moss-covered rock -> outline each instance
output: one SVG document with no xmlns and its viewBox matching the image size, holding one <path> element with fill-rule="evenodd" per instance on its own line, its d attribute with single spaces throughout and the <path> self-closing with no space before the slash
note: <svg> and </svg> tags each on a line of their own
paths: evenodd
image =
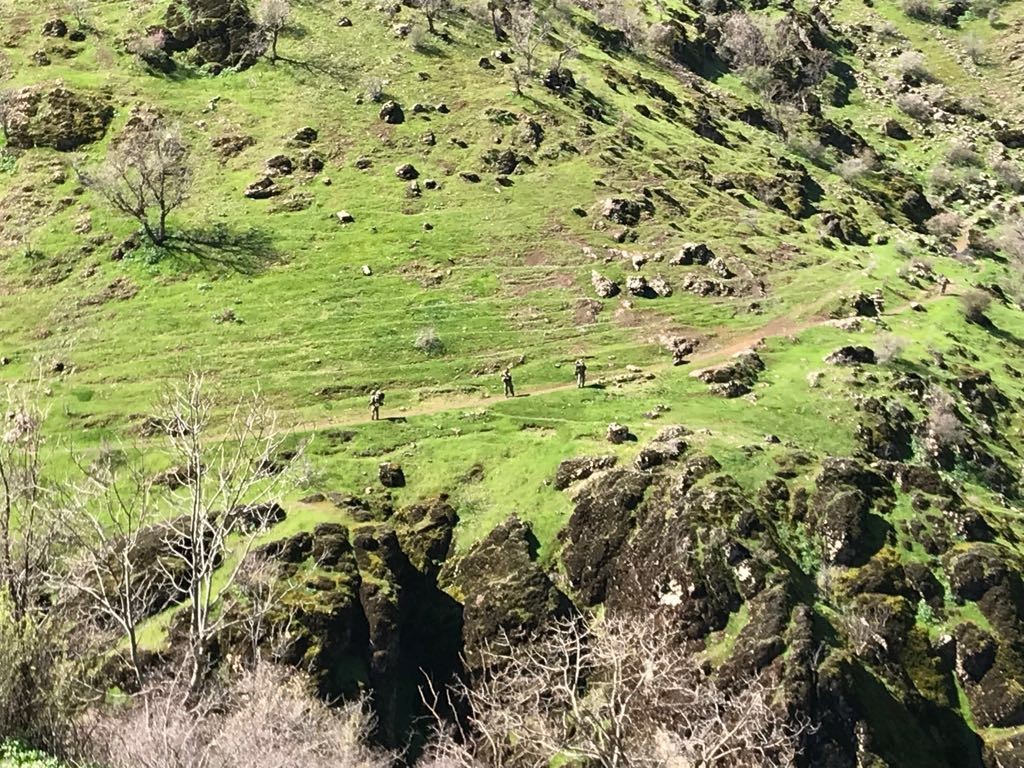
<svg viewBox="0 0 1024 768">
<path fill-rule="evenodd" d="M 102 138 L 114 115 L 114 110 L 105 100 L 89 93 L 70 89 L 57 82 L 57 84 L 22 88 L 6 94 L 0 109 L 3 131 L 9 147 L 20 149 L 47 147 L 63 151 L 71 151 Z"/>
</svg>

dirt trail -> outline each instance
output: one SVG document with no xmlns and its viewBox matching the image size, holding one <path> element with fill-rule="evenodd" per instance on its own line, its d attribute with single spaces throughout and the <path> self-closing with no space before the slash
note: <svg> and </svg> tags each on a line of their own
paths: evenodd
<svg viewBox="0 0 1024 768">
<path fill-rule="evenodd" d="M 683 369 L 693 372 L 749 348 L 764 340 L 791 336 L 831 322 L 833 318 L 817 317 L 798 319 L 779 317 L 756 329 L 738 334 L 724 336 L 713 341 L 712 345 L 692 355 Z M 505 400 L 498 395 L 489 396 L 471 395 L 449 395 L 430 398 L 389 413 L 385 405 L 385 414 L 382 420 L 400 420 L 485 407 Z M 371 423 L 368 412 L 352 410 L 347 413 L 310 422 L 296 423 L 288 431 L 315 431 L 337 427 L 353 426 Z M 575 382 L 570 382 L 531 389 L 518 397 L 538 397 L 575 388 Z M 883 315 L 889 318 L 909 311 L 912 302 L 908 302 Z M 647 372 L 662 372 L 674 367 L 667 362 L 648 367 Z M 937 295 L 919 297 L 920 303 L 928 303 L 943 298 Z"/>
</svg>

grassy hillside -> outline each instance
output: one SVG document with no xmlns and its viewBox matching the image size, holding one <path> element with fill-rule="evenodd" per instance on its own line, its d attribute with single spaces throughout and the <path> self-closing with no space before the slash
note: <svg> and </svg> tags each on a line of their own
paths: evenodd
<svg viewBox="0 0 1024 768">
<path fill-rule="evenodd" d="M 288 518 L 267 541 L 346 519 L 331 504 L 299 502 L 315 490 L 380 496 L 376 467 L 385 460 L 401 463 L 409 483 L 392 491 L 396 507 L 446 492 L 458 515 L 454 548 L 463 554 L 512 513 L 533 525 L 544 565 L 562 583 L 558 536 L 572 516 L 574 500 L 551 484 L 560 461 L 578 455 L 616 453 L 625 464 L 666 424 L 685 424 L 691 453 L 709 454 L 752 497 L 798 453 L 806 456 L 793 485 L 810 491 L 822 458 L 860 452 L 865 399 L 897 396 L 919 424 L 930 418 L 924 397 L 899 392 L 899 383 L 916 374 L 953 392 L 966 369 L 982 369 L 1006 399 L 999 428 L 987 429 L 968 405 L 964 419 L 1003 465 L 1020 471 L 1023 317 L 1017 303 L 1014 253 L 977 246 L 1012 221 L 1021 151 L 998 137 L 1021 108 L 1021 4 L 1009 2 L 992 20 L 980 3 L 953 27 L 912 18 L 898 2 L 838 0 L 824 4 L 835 65 L 819 87 L 822 116 L 764 101 L 750 76 L 713 57 L 703 25 L 712 8 L 669 1 L 635 10 L 649 23 L 675 21 L 684 53 L 674 58 L 649 45 L 611 46 L 601 8 L 557 3 L 546 9 L 553 30 L 539 49 L 540 72 L 518 96 L 483 11 L 458 7 L 443 16 L 433 36 L 414 7 L 299 1 L 278 45 L 281 60 L 214 74 L 179 54 L 172 73 L 156 72 L 129 49 L 148 27 L 164 23 L 167 3 L 112 0 L 90 4 L 81 42 L 39 34 L 48 18 L 72 18 L 62 3 L 0 0 L 0 88 L 58 83 L 112 104 L 115 117 L 101 140 L 70 151 L 0 148 L 0 349 L 3 383 L 43 382 L 52 433 L 92 452 L 108 441 L 138 440 L 158 451 L 139 431 L 162 391 L 192 368 L 207 372 L 225 409 L 238 394 L 259 388 L 296 436 L 313 436 L 307 484 L 290 492 Z M 142 244 L 117 261 L 110 254 L 137 226 L 113 210 L 76 175 L 100 165 L 138 106 L 181 128 L 196 164 L 193 194 L 169 221 L 178 238 L 216 230 L 240 245 L 231 251 Z M 942 470 L 966 502 L 994 523 L 997 543 L 1016 551 L 1020 505 L 966 458 Z M 693 374 L 755 345 L 765 367 L 745 396 L 723 399 Z M 921 518 L 905 488 L 886 517 L 898 561 L 938 564 L 904 524 Z M 322 158 L 325 167 L 278 177 L 284 194 L 265 201 L 241 193 L 279 155 Z M 787 522 L 780 537 L 807 578 L 826 571 L 808 525 Z M 940 618 L 919 609 L 915 625 L 934 640 L 965 620 L 986 622 L 975 606 L 947 598 Z M 936 235 L 900 206 L 916 183 L 936 209 L 959 216 Z M 706 243 L 733 274 L 669 262 L 687 243 Z M 748 618 L 746 603 L 709 642 L 708 658 L 725 660 Z M 984 324 L 965 317 L 963 297 L 998 282 L 1009 298 L 993 301 Z M 878 366 L 834 366 L 823 361 L 832 351 L 849 344 L 873 347 L 882 359 Z M 576 86 L 561 94 L 542 84 L 543 72 L 565 48 Z M 609 197 L 640 201 L 647 207 L 636 224 L 619 225 L 602 214 Z M 882 316 L 845 320 L 850 296 L 880 292 Z M 673 295 L 644 298 L 624 290 L 628 277 L 665 278 Z M 939 119 L 909 116 L 908 93 L 942 106 Z M 370 424 L 366 398 L 375 386 L 388 392 L 383 421 Z M 624 286 L 615 298 L 599 299 L 590 282 L 594 270 Z M 604 439 L 609 422 L 627 424 L 639 440 L 612 447 Z M 586 359 L 592 387 L 576 390 L 571 372 L 575 358 Z M 519 398 L 502 399 L 499 373 L 512 364 Z M 388 125 L 378 114 L 388 100 L 401 105 L 405 121 Z M 673 365 L 671 346 L 678 339 L 693 340 L 685 365 Z M 828 230 L 829 214 L 864 234 L 843 238 Z M 243 138 L 239 153 L 225 157 L 215 147 L 225 137 Z M 829 622 L 840 610 L 821 595 L 810 603 Z M 686 281 L 709 280 L 726 295 L 699 295 Z M 923 439 L 915 436 L 910 464 L 930 461 Z M 415 190 L 394 171 L 406 162 L 418 170 Z M 153 648 L 162 644 L 166 615 L 146 635 Z M 318 133 L 307 147 L 291 140 L 306 125 Z M 911 138 L 894 139 L 884 125 L 895 119 Z M 517 168 L 502 174 L 500 153 L 510 149 Z M 984 734 L 994 742 L 1015 735 L 1014 726 Z M 426 334 L 441 340 L 434 350 L 416 348 Z M 780 3 L 758 13 L 769 20 L 784 13 Z"/>
</svg>

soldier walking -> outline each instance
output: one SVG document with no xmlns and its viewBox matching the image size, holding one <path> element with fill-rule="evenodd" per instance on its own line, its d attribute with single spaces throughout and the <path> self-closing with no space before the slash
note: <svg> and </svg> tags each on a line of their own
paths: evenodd
<svg viewBox="0 0 1024 768">
<path fill-rule="evenodd" d="M 586 374 L 587 368 L 585 363 L 582 359 L 578 359 L 575 363 L 575 376 L 578 389 L 586 387 Z"/>
<path fill-rule="evenodd" d="M 384 394 L 382 390 L 378 389 L 374 389 L 371 394 L 369 402 L 371 413 L 371 421 L 375 421 L 380 419 L 379 413 L 380 409 L 384 402 Z"/>
<path fill-rule="evenodd" d="M 502 374 L 501 378 L 504 388 L 504 396 L 507 398 L 515 397 L 513 380 L 510 368 L 506 366 Z"/>
<path fill-rule="evenodd" d="M 943 275 L 939 277 L 938 281 L 938 285 L 940 290 L 940 295 L 945 295 L 949 286 L 951 282 L 948 277 Z"/>
</svg>

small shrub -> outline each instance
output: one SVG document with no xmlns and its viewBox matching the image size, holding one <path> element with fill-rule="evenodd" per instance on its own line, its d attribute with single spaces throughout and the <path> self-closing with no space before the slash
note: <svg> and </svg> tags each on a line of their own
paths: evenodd
<svg viewBox="0 0 1024 768">
<path fill-rule="evenodd" d="M 902 5 L 902 9 L 905 15 L 911 18 L 921 21 L 931 21 L 935 19 L 936 15 L 936 8 L 931 0 L 903 0 Z"/>
<path fill-rule="evenodd" d="M 418 51 L 423 51 L 427 44 L 427 32 L 422 26 L 416 25 L 411 30 L 405 39 L 412 49 Z"/>
<path fill-rule="evenodd" d="M 437 333 L 436 329 L 432 327 L 427 327 L 419 330 L 413 343 L 414 348 L 430 356 L 435 356 L 444 352 L 444 345 Z"/>
<path fill-rule="evenodd" d="M 895 64 L 897 72 L 904 78 L 914 79 L 923 82 L 935 82 L 935 78 L 927 67 L 927 63 L 923 55 L 917 51 L 906 51 L 897 58 Z"/>
<path fill-rule="evenodd" d="M 973 0 L 970 5 L 971 12 L 976 18 L 983 19 L 987 18 L 992 11 L 997 9 L 999 4 L 998 0 Z"/>
<path fill-rule="evenodd" d="M 914 119 L 920 122 L 926 123 L 931 121 L 932 117 L 932 107 L 928 100 L 918 94 L 910 93 L 899 94 L 896 100 L 897 107 L 905 114 Z"/>
<path fill-rule="evenodd" d="M 986 60 L 986 50 L 984 42 L 980 37 L 975 34 L 971 33 L 964 36 L 962 42 L 965 52 L 971 61 L 977 66 L 982 66 Z"/>
<path fill-rule="evenodd" d="M 854 184 L 860 181 L 868 174 L 876 169 L 877 161 L 875 157 L 869 154 L 863 154 L 855 157 L 847 158 L 838 164 L 836 171 L 843 179 L 849 183 Z"/>
<path fill-rule="evenodd" d="M 1010 191 L 1017 193 L 1024 191 L 1024 176 L 1022 176 L 1020 168 L 1017 164 L 1011 161 L 1002 159 L 996 159 L 992 165 L 992 170 L 995 176 L 1001 185 Z"/>
<path fill-rule="evenodd" d="M 828 163 L 828 155 L 825 146 L 814 136 L 803 134 L 797 134 L 789 137 L 786 143 L 791 152 L 805 159 L 818 166 L 825 167 Z"/>
<path fill-rule="evenodd" d="M 880 24 L 877 30 L 877 34 L 881 40 L 890 42 L 902 39 L 903 36 L 896 25 L 891 22 L 885 21 Z"/>
<path fill-rule="evenodd" d="M 166 34 L 161 30 L 156 30 L 149 34 L 141 35 L 131 40 L 127 45 L 128 51 L 144 61 L 148 60 L 160 55 L 163 51 L 164 46 L 166 42 Z"/>
<path fill-rule="evenodd" d="M 961 231 L 963 227 L 963 218 L 955 212 L 948 211 L 939 213 L 929 219 L 926 223 L 926 227 L 929 232 L 937 237 L 944 239 L 952 238 L 958 235 Z"/>
<path fill-rule="evenodd" d="M 977 168 L 984 167 L 984 160 L 981 155 L 968 145 L 959 141 L 953 145 L 949 150 L 947 154 L 947 160 L 949 164 L 959 167 L 973 167 Z"/>
<path fill-rule="evenodd" d="M 387 81 L 379 77 L 371 76 L 364 80 L 362 86 L 362 91 L 365 98 L 372 103 L 377 103 L 382 102 L 384 98 Z"/>
<path fill-rule="evenodd" d="M 947 166 L 943 164 L 935 167 L 932 172 L 930 178 L 930 185 L 934 191 L 942 193 L 947 192 L 957 186 L 958 180 L 955 173 Z"/>
<path fill-rule="evenodd" d="M 891 335 L 887 335 L 879 341 L 875 349 L 876 358 L 878 362 L 883 365 L 888 365 L 899 361 L 905 351 L 906 343 L 903 339 Z"/>
<path fill-rule="evenodd" d="M 964 316 L 970 322 L 978 324 L 984 324 L 987 320 L 986 314 L 991 304 L 992 298 L 990 294 L 980 289 L 973 289 L 964 293 L 961 297 L 961 302 Z"/>
<path fill-rule="evenodd" d="M 929 440 L 938 448 L 953 448 L 961 445 L 966 441 L 967 432 L 957 413 L 955 401 L 951 395 L 943 389 L 933 388 L 928 394 L 929 410 L 926 427 Z"/>
</svg>

